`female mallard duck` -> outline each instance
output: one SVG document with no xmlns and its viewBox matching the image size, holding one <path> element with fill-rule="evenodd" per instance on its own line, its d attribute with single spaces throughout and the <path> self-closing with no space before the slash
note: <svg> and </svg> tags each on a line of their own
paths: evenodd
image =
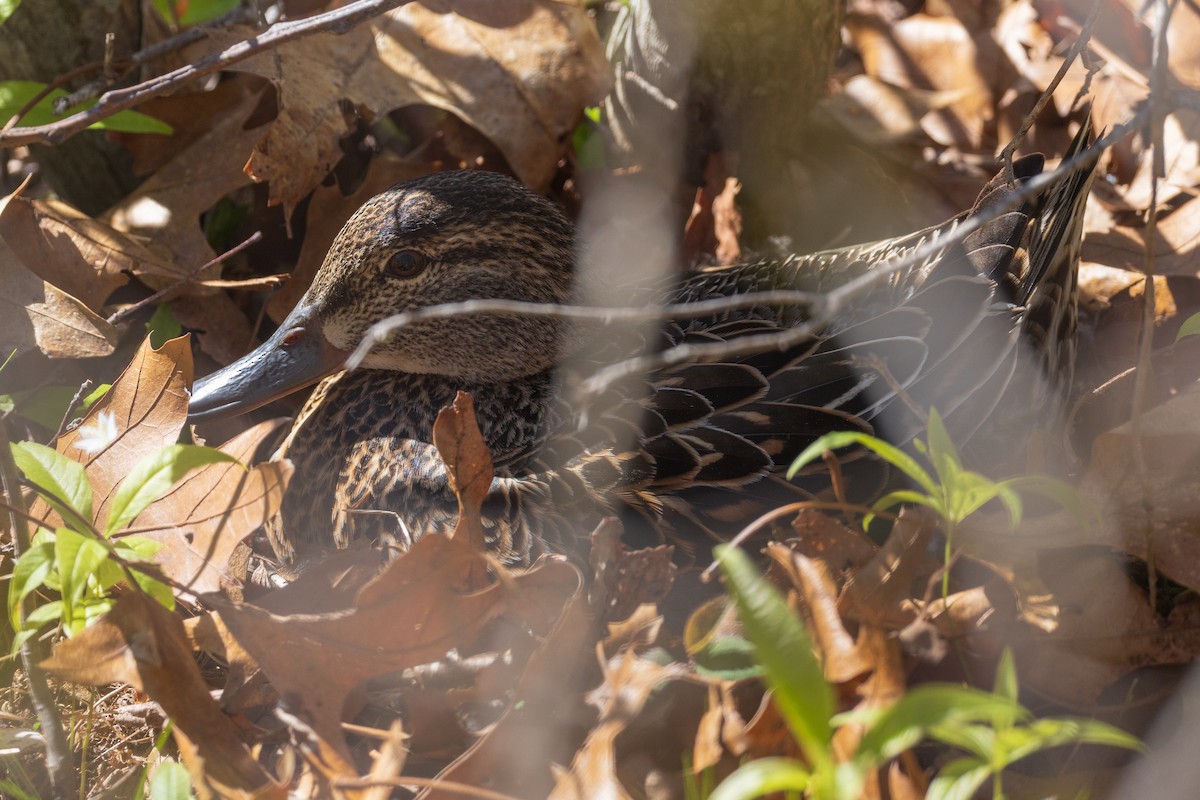
<svg viewBox="0 0 1200 800">
<path fill-rule="evenodd" d="M 1077 171 L 1043 195 L 987 222 L 959 242 L 950 234 L 961 221 L 1012 199 L 1017 187 L 1043 171 L 1040 155 L 1016 161 L 1014 182 L 997 175 L 973 208 L 958 220 L 883 243 L 695 273 L 659 297 L 682 303 L 779 288 L 825 291 L 944 239 L 930 257 L 891 273 L 831 325 L 788 346 L 733 359 L 668 367 L 580 401 L 565 389 L 600 363 L 629 355 L 604 351 L 606 336 L 586 336 L 560 318 L 488 314 L 429 319 L 395 330 L 351 372 L 337 372 L 374 323 L 406 310 L 478 298 L 547 303 L 572 303 L 575 242 L 572 225 L 554 205 L 506 177 L 475 171 L 442 172 L 397 186 L 368 201 L 341 230 L 308 292 L 271 338 L 250 355 L 197 383 L 189 404 L 193 421 L 244 411 L 321 380 L 276 456 L 291 459 L 297 469 L 279 515 L 268 530 L 279 556 L 365 537 L 403 540 L 453 526 L 458 506 L 431 438 L 434 416 L 462 390 L 474 396 L 477 421 L 495 460 L 496 475 L 483 515 L 492 548 L 506 562 L 526 562 L 545 548 L 564 548 L 602 515 L 632 509 L 658 534 L 697 528 L 719 537 L 735 532 L 766 506 L 800 490 L 777 475 L 815 437 L 836 429 L 872 429 L 904 442 L 922 426 L 921 411 L 935 405 L 967 437 L 986 420 L 1012 446 L 1016 424 L 1028 426 L 1037 379 L 1048 375 L 1061 397 L 1072 367 L 1076 259 L 1090 170 Z M 805 320 L 801 307 L 757 306 L 664 323 L 661 345 L 718 343 L 792 328 Z M 1033 378 L 1014 380 L 1014 365 L 1034 352 Z M 1035 344 L 1021 352 L 1022 332 Z"/>
</svg>

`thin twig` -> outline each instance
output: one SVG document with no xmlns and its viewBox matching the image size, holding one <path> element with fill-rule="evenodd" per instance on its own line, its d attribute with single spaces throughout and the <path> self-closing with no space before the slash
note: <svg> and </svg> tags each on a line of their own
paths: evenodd
<svg viewBox="0 0 1200 800">
<path fill-rule="evenodd" d="M 20 650 L 21 660 L 28 684 L 30 698 L 40 725 L 46 748 L 46 764 L 55 800 L 66 800 L 71 797 L 78 782 L 78 769 L 60 717 L 54 697 L 40 664 L 45 657 L 44 643 L 31 635 L 22 644 Z M 5 419 L 0 415 L 0 477 L 9 514 L 9 526 L 12 538 L 14 559 L 19 559 L 32 545 L 24 511 L 24 504 L 16 467 L 12 454 Z M 21 623 L 32 609 L 32 597 L 27 596 L 18 611 Z"/>
<path fill-rule="evenodd" d="M 63 416 L 59 426 L 51 441 L 55 441 L 63 435 L 68 425 L 73 418 L 74 413 L 78 408 L 85 393 L 90 390 L 94 382 L 90 378 L 84 380 L 75 394 L 72 398 Z"/>
<path fill-rule="evenodd" d="M 1155 261 L 1154 243 L 1157 229 L 1159 180 L 1165 176 L 1163 126 L 1166 110 L 1163 101 L 1168 84 L 1166 31 L 1173 7 L 1167 0 L 1154 0 L 1154 36 L 1150 79 L 1148 133 L 1152 162 L 1151 187 L 1143 244 L 1145 282 L 1142 299 L 1142 320 L 1131 412 L 1131 423 L 1133 458 L 1141 483 L 1144 509 L 1147 515 L 1145 522 L 1149 604 L 1152 609 L 1157 605 L 1157 575 L 1153 545 L 1149 540 L 1153 535 L 1153 521 L 1149 518 L 1150 506 L 1146 499 L 1153 494 L 1142 434 L 1142 415 L 1149 402 L 1152 376 L 1152 352 L 1156 312 Z"/>
<path fill-rule="evenodd" d="M 798 501 L 771 510 L 758 517 L 727 542 L 730 547 L 739 547 L 748 539 L 764 527 L 786 516 L 806 510 L 833 511 L 855 511 L 866 516 L 872 514 L 880 518 L 896 520 L 897 516 L 889 512 L 857 504 L 838 501 Z M 711 579 L 712 574 L 719 565 L 719 562 L 714 561 L 700 573 L 701 580 L 706 582 Z"/>
<path fill-rule="evenodd" d="M 75 68 L 60 76 L 40 90 L 15 113 L 5 124 L 2 130 L 7 131 L 13 129 L 21 119 L 27 114 L 43 99 L 57 89 L 79 76 L 94 71 L 102 66 L 99 62 L 93 62 Z"/>
<path fill-rule="evenodd" d="M 170 285 L 146 298 L 123 308 L 111 315 L 106 321 L 109 325 L 115 325 L 145 307 L 159 301 L 181 287 L 193 281 L 199 274 L 212 267 L 220 264 L 254 244 L 263 239 L 261 231 L 255 231 L 251 236 L 241 243 L 217 256 L 213 259 L 193 269 Z"/>
<path fill-rule="evenodd" d="M 250 57 L 298 39 L 324 32 L 345 33 L 357 25 L 380 14 L 407 3 L 412 0 L 357 0 L 345 6 L 300 20 L 279 23 L 260 34 L 226 48 L 201 60 L 131 87 L 107 92 L 90 108 L 53 123 L 30 127 L 16 127 L 0 133 L 0 147 L 13 147 L 32 143 L 58 144 L 99 121 L 151 99 L 165 94 L 194 79 L 216 73 Z"/>
<path fill-rule="evenodd" d="M 181 49 L 205 38 L 210 30 L 246 23 L 256 20 L 258 16 L 252 8 L 239 7 L 215 20 L 192 27 L 174 36 L 151 45 L 131 55 L 123 64 L 128 66 L 120 76 L 104 76 L 86 84 L 67 96 L 55 100 L 53 107 L 56 114 L 63 114 L 69 109 L 94 98 L 121 80 L 134 69 L 156 58 Z"/>
<path fill-rule="evenodd" d="M 1025 117 L 1020 127 L 1010 141 L 1001 152 L 1000 157 L 1003 161 L 1008 174 L 1012 176 L 1012 160 L 1015 152 L 1024 140 L 1029 130 L 1050 99 L 1070 68 L 1092 38 L 1093 30 L 1104 0 L 1094 0 L 1093 5 L 1080 31 L 1064 59 L 1057 73 L 1038 99 L 1034 107 Z"/>
</svg>

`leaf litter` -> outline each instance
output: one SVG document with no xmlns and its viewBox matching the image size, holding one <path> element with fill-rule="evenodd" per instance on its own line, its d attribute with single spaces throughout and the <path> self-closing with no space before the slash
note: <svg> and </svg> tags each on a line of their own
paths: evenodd
<svg viewBox="0 0 1200 800">
<path fill-rule="evenodd" d="M 196 614 L 186 623 L 136 591 L 125 591 L 109 614 L 56 647 L 45 668 L 62 680 L 87 685 L 129 684 L 172 719 L 177 749 L 198 791 L 219 796 L 283 796 L 288 785 L 315 794 L 370 792 L 345 782 L 365 776 L 427 796 L 454 796 L 457 783 L 516 797 L 681 796 L 696 782 L 720 779 L 744 759 L 795 754 L 796 745 L 742 649 L 738 620 L 724 599 L 692 604 L 687 634 L 664 607 L 679 577 L 670 548 L 627 550 L 612 520 L 593 532 L 587 562 L 548 558 L 523 571 L 508 571 L 483 553 L 479 505 L 492 468 L 465 395 L 439 418 L 439 450 L 452 469 L 461 518 L 454 538 L 425 537 L 393 563 L 366 549 L 332 554 L 286 588 L 265 590 L 250 583 L 249 539 L 278 509 L 291 465 L 257 458 L 278 428 L 265 420 L 239 429 L 222 449 L 242 463 L 213 463 L 192 473 L 135 518 L 130 528 L 161 543 L 154 562 Z M 214 257 L 215 248 L 198 221 L 224 199 L 237 198 L 260 227 L 294 225 L 293 281 L 262 305 L 278 321 L 304 289 L 341 224 L 365 198 L 396 181 L 457 163 L 426 157 L 436 144 L 422 141 L 405 153 L 378 153 L 349 179 L 348 148 L 371 149 L 361 131 L 414 103 L 442 108 L 491 141 L 517 176 L 539 190 L 584 193 L 563 142 L 610 83 L 596 28 L 579 4 L 530 2 L 502 9 L 450 2 L 406 5 L 344 36 L 323 35 L 241 63 L 237 75 L 179 96 L 193 126 L 174 140 L 120 134 L 150 177 L 99 221 L 51 199 L 9 195 L 0 216 L 0 267 L 11 312 L 0 325 L 0 340 L 26 361 L 118 357 L 130 365 L 109 391 L 54 448 L 86 467 L 101 527 L 122 481 L 145 455 L 176 443 L 184 429 L 193 350 L 183 338 L 155 350 L 105 319 L 131 285 L 160 289 Z M 937 678 L 987 685 L 1003 647 L 1012 647 L 1021 681 L 1046 706 L 1112 718 L 1153 703 L 1152 668 L 1190 663 L 1200 646 L 1195 633 L 1194 392 L 1184 374 L 1133 427 L 1125 416 L 1081 435 L 1079 486 L 1096 519 L 1082 521 L 1066 512 L 1033 515 L 1014 530 L 989 518 L 974 518 L 960 530 L 955 593 L 938 596 L 940 561 L 928 552 L 937 522 L 906 510 L 882 544 L 863 534 L 854 516 L 804 509 L 764 552 L 771 578 L 806 622 L 841 710 L 885 709 L 912 686 Z M 878 184 L 897 184 L 913 199 L 903 224 L 931 222 L 969 205 L 993 150 L 1007 139 L 1061 65 L 1062 51 L 1088 12 L 1087 3 L 1019 2 L 994 15 L 968 4 L 927 2 L 913 15 L 883 3 L 854 2 L 847 20 L 848 43 L 823 122 L 896 170 Z M 1121 299 L 1142 280 L 1152 164 L 1145 144 L 1134 136 L 1108 154 L 1108 180 L 1092 196 L 1081 281 L 1095 299 L 1084 336 L 1127 343 L 1135 331 Z M 1135 3 L 1113 3 L 1096 30 L 1094 72 L 1075 64 L 1034 127 L 1031 146 L 1060 150 L 1077 91 L 1090 83 L 1097 129 L 1130 119 L 1149 88 L 1148 30 Z M 1194 114 L 1171 110 L 1165 125 L 1169 158 L 1153 252 L 1156 272 L 1176 279 L 1155 323 L 1165 340 L 1198 305 L 1182 279 L 1194 279 L 1199 162 Z M 250 346 L 261 307 L 207 285 L 217 269 L 186 281 L 171 302 L 206 354 L 227 362 Z M 689 238 L 741 253 L 735 159 L 722 153 L 689 224 Z M 925 767 L 910 754 L 882 768 L 864 787 L 865 796 L 919 797 L 929 788 Z M 1196 89 L 1195 10 L 1183 4 L 1172 21 L 1171 71 L 1182 86 Z M 834 739 L 839 753 L 853 753 L 863 731 L 843 725 Z M 189 58 L 245 37 L 227 30 L 194 47 Z M 1187 340 L 1160 350 L 1158 365 L 1186 361 Z M 1082 404 L 1118 369 L 1082 383 Z M 1147 455 L 1145 473 L 1133 471 L 1129 453 L 1139 445 Z M 220 267 L 224 278 L 248 275 L 241 260 Z M 54 525 L 55 511 L 40 503 L 31 514 Z M 788 169 L 821 174 L 800 157 Z M 1102 288 L 1101 267 L 1120 288 Z M 711 661 L 713 643 L 732 649 Z"/>
</svg>

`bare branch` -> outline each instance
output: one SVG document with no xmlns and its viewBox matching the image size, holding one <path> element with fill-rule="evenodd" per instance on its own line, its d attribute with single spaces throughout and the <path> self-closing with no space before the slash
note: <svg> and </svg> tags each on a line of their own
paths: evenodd
<svg viewBox="0 0 1200 800">
<path fill-rule="evenodd" d="M 200 60 L 132 87 L 106 92 L 92 108 L 50 124 L 30 127 L 16 127 L 0 132 L 0 147 L 12 147 L 33 143 L 58 144 L 85 129 L 90 125 L 153 98 L 166 94 L 187 82 L 222 70 L 240 61 L 298 39 L 322 32 L 344 33 L 361 23 L 412 0 L 356 0 L 345 6 L 300 20 L 278 23 L 262 33 Z"/>
<path fill-rule="evenodd" d="M 120 75 L 106 73 L 69 94 L 54 101 L 53 106 L 55 113 L 62 114 L 72 107 L 96 97 L 119 81 L 132 70 L 156 58 L 183 48 L 205 38 L 210 30 L 241 24 L 257 19 L 258 15 L 253 8 L 239 7 L 213 21 L 191 27 L 176 35 L 158 42 L 136 52 L 120 65 L 124 68 Z"/>
</svg>

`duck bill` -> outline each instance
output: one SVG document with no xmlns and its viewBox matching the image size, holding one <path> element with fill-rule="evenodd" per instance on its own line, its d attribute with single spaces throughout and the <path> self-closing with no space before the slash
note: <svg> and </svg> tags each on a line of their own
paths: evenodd
<svg viewBox="0 0 1200 800">
<path fill-rule="evenodd" d="M 325 337 L 315 308 L 302 300 L 271 337 L 255 350 L 237 361 L 195 383 L 189 402 L 188 422 L 193 423 L 211 421 L 251 411 L 270 402 L 311 385 L 342 367 L 349 353 L 331 345 Z"/>
</svg>

